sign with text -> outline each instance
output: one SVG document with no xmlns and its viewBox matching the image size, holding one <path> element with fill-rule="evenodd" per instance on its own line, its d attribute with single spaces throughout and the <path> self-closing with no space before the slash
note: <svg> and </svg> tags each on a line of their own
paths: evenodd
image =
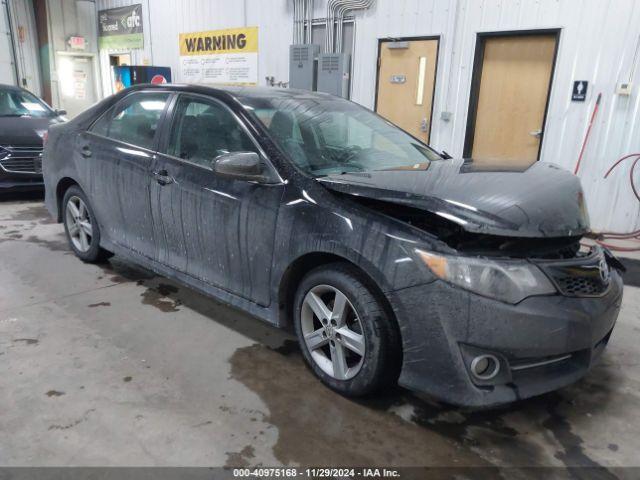
<svg viewBox="0 0 640 480">
<path fill-rule="evenodd" d="M 572 93 L 572 101 L 584 102 L 586 98 L 588 87 L 588 81 L 574 81 Z"/>
<path fill-rule="evenodd" d="M 258 81 L 258 27 L 244 27 L 240 28 L 180 34 L 179 38 L 180 46 L 180 80 L 189 83 L 201 83 L 243 85 L 256 85 Z"/>
<path fill-rule="evenodd" d="M 143 31 L 142 8 L 142 4 L 136 4 L 128 6 L 99 11 L 98 17 L 99 19 L 99 48 L 104 49 L 118 49 L 143 48 Z"/>
</svg>

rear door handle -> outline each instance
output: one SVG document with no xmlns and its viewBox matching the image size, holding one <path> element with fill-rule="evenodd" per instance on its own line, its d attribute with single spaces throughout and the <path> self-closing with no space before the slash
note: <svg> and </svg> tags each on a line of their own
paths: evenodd
<svg viewBox="0 0 640 480">
<path fill-rule="evenodd" d="M 163 186 L 166 185 L 170 184 L 175 182 L 175 179 L 168 174 L 167 170 L 162 169 L 164 170 L 154 171 L 153 174 L 157 183 Z"/>
<path fill-rule="evenodd" d="M 90 157 L 92 156 L 92 152 L 89 146 L 86 145 L 81 148 L 81 155 L 86 158 Z"/>
<path fill-rule="evenodd" d="M 530 135 L 535 137 L 537 138 L 541 138 L 542 134 L 542 130 L 535 130 L 537 131 L 533 131 L 529 132 Z"/>
</svg>

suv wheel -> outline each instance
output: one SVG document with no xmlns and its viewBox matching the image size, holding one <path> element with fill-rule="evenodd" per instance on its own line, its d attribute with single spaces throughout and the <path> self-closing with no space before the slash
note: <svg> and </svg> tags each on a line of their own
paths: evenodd
<svg viewBox="0 0 640 480">
<path fill-rule="evenodd" d="M 63 219 L 65 230 L 69 244 L 76 255 L 82 260 L 86 262 L 95 263 L 104 261 L 111 257 L 112 253 L 105 250 L 100 247 L 100 230 L 94 214 L 89 202 L 84 193 L 78 186 L 72 186 L 65 193 L 63 200 Z"/>
<path fill-rule="evenodd" d="M 296 334 L 305 359 L 315 373 L 326 385 L 344 395 L 351 396 L 361 396 L 396 382 L 399 373 L 401 345 L 398 332 L 395 323 L 385 311 L 377 294 L 367 287 L 359 271 L 350 265 L 338 263 L 320 267 L 306 274 L 297 291 L 294 304 L 294 318 Z"/>
</svg>

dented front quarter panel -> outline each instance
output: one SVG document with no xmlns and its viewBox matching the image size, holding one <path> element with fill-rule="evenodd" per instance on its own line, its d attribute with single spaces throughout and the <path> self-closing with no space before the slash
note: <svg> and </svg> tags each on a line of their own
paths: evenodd
<svg viewBox="0 0 640 480">
<path fill-rule="evenodd" d="M 274 263 L 274 295 L 279 285 L 278 279 L 283 277 L 288 267 L 298 259 L 313 253 L 327 253 L 346 259 L 363 269 L 378 285 L 384 293 L 414 285 L 428 283 L 436 279 L 429 270 L 415 258 L 415 248 L 431 249 L 438 241 L 399 222 L 387 221 L 382 216 L 363 207 L 340 198 L 309 180 L 303 180 L 307 188 L 290 185 L 286 190 L 279 212 Z"/>
</svg>

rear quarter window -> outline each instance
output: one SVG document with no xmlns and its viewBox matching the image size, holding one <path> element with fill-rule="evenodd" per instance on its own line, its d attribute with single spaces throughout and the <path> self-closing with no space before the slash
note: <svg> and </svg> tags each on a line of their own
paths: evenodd
<svg viewBox="0 0 640 480">
<path fill-rule="evenodd" d="M 110 119 L 112 114 L 115 107 L 111 107 L 105 112 L 93 123 L 89 129 L 89 131 L 95 134 L 107 137 L 108 136 Z"/>
<path fill-rule="evenodd" d="M 153 149 L 154 141 L 161 117 L 170 95 L 169 93 L 141 93 L 132 95 L 119 104 L 106 111 L 88 130 L 93 133 L 147 149 Z"/>
</svg>

